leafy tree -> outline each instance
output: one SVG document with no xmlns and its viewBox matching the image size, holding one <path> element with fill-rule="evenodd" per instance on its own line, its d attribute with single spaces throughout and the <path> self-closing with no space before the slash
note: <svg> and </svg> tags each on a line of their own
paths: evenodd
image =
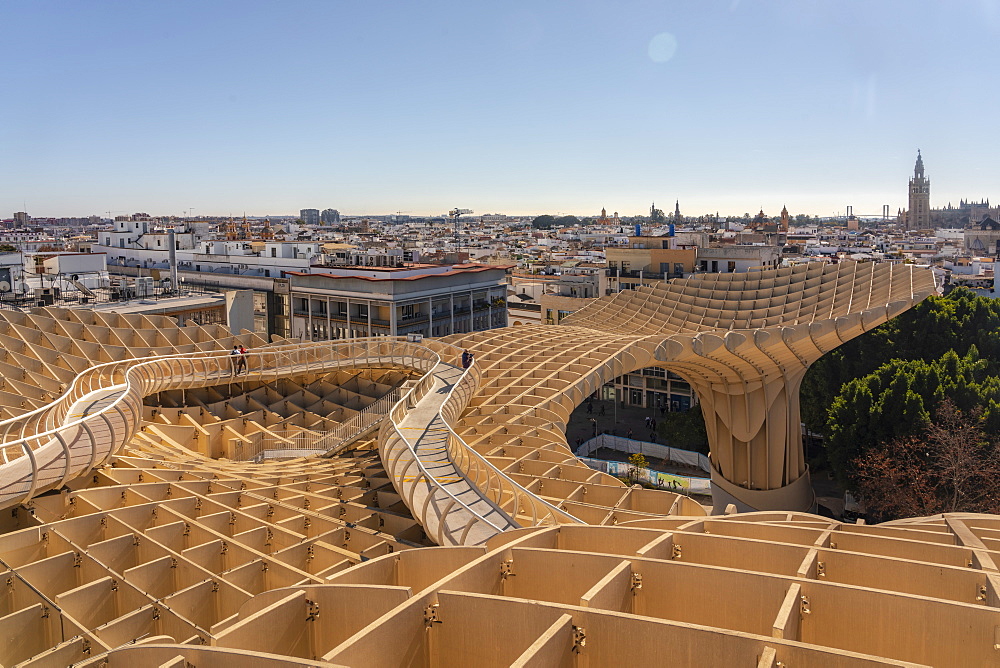
<svg viewBox="0 0 1000 668">
<path fill-rule="evenodd" d="M 962 411 L 948 398 L 939 404 L 934 420 L 928 423 L 918 435 L 898 438 L 881 445 L 855 460 L 857 487 L 865 504 L 868 518 L 879 521 L 949 512 L 1000 513 L 1000 443 L 988 438 L 983 426 L 982 414 L 978 411 Z"/>
<path fill-rule="evenodd" d="M 17 249 L 12 245 L 8 244 L 0 244 L 0 253 L 16 252 Z"/>
<path fill-rule="evenodd" d="M 801 398 L 802 419 L 810 430 L 823 433 L 833 399 L 845 383 L 870 373 L 893 359 L 912 360 L 916 359 L 937 360 L 950 349 L 964 357 L 974 345 L 985 362 L 989 375 L 1000 375 L 1000 300 L 979 296 L 966 288 L 959 288 L 942 297 L 930 297 L 915 307 L 871 331 L 846 343 L 818 360 L 810 369 L 803 380 Z"/>
<path fill-rule="evenodd" d="M 961 357 L 952 349 L 936 360 L 892 360 L 869 374 L 844 384 L 829 410 L 826 434 L 826 451 L 832 468 L 839 481 L 847 487 L 856 489 L 859 482 L 852 463 L 883 444 L 912 437 L 928 427 L 932 415 L 946 398 L 963 411 L 980 411 L 982 425 L 993 434 L 1000 428 L 1000 377 L 988 374 L 988 362 L 981 358 L 973 345 L 965 357 Z"/>
<path fill-rule="evenodd" d="M 650 214 L 650 221 L 653 223 L 661 223 L 666 221 L 666 217 L 662 209 L 652 208 Z"/>
<path fill-rule="evenodd" d="M 536 229 L 551 229 L 557 219 L 551 215 L 541 215 L 532 220 L 532 227 Z"/>
<path fill-rule="evenodd" d="M 667 412 L 662 417 L 657 419 L 657 431 L 662 443 L 674 447 L 701 452 L 703 454 L 708 454 L 708 438 L 701 405 L 697 404 L 687 411 Z"/>
<path fill-rule="evenodd" d="M 571 215 L 563 216 L 554 219 L 553 224 L 557 227 L 571 227 L 580 224 L 580 220 L 576 217 Z"/>
</svg>

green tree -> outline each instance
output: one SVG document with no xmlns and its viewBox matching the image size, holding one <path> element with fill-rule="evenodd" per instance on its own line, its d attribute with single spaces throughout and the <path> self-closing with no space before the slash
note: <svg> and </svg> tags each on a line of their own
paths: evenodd
<svg viewBox="0 0 1000 668">
<path fill-rule="evenodd" d="M 708 438 L 702 409 L 699 403 L 687 411 L 667 412 L 661 417 L 657 419 L 657 432 L 662 443 L 674 447 L 701 452 L 703 454 L 708 454 Z"/>
<path fill-rule="evenodd" d="M 629 475 L 630 479 L 634 481 L 639 479 L 642 470 L 648 468 L 648 462 L 642 453 L 634 453 L 629 456 L 628 460 L 629 466 L 630 464 Z"/>
<path fill-rule="evenodd" d="M 951 349 L 936 360 L 892 360 L 869 374 L 845 383 L 834 399 L 829 411 L 826 432 L 826 451 L 832 469 L 840 483 L 853 490 L 859 485 L 853 463 L 883 444 L 912 437 L 928 427 L 932 415 L 946 398 L 953 402 L 960 411 L 980 411 L 983 428 L 994 434 L 1000 426 L 1000 377 L 988 374 L 988 362 L 980 358 L 974 345 L 963 358 Z"/>
<path fill-rule="evenodd" d="M 974 346 L 986 364 L 989 375 L 1000 375 L 1000 300 L 980 296 L 965 288 L 959 288 L 942 297 L 930 297 L 915 307 L 869 332 L 846 343 L 818 360 L 807 373 L 803 381 L 801 393 L 802 420 L 811 431 L 823 432 L 833 400 L 845 383 L 870 373 L 893 359 L 910 360 L 936 360 L 952 349 L 962 358 Z"/>
<path fill-rule="evenodd" d="M 541 215 L 535 218 L 532 222 L 532 227 L 536 229 L 551 229 L 555 223 L 556 219 L 553 215 Z"/>
<path fill-rule="evenodd" d="M 17 249 L 12 245 L 8 244 L 0 244 L 0 253 L 5 253 L 16 252 Z"/>
</svg>

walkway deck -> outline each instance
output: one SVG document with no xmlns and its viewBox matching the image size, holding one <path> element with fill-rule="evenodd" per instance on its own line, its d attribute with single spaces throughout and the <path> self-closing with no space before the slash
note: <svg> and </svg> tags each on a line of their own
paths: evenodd
<svg viewBox="0 0 1000 668">
<path fill-rule="evenodd" d="M 450 432 L 440 415 L 441 409 L 452 387 L 462 375 L 462 369 L 442 362 L 431 372 L 435 379 L 431 388 L 399 424 L 398 428 L 427 472 L 440 484 L 439 488 L 416 484 L 411 508 L 428 508 L 420 519 L 425 523 L 425 532 L 436 537 L 441 516 L 445 516 L 444 533 L 448 544 L 480 544 L 499 532 L 519 527 L 516 523 L 480 492 L 455 466 L 448 454 L 447 442 Z M 449 510 L 456 498 L 484 521 L 474 522 L 463 541 L 462 536 L 473 517 L 469 511 L 461 507 Z M 416 482 L 415 476 L 405 476 L 403 486 Z"/>
</svg>

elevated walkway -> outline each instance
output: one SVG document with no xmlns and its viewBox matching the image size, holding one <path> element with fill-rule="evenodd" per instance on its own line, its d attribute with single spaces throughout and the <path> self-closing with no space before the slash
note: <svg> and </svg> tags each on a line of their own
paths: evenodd
<svg viewBox="0 0 1000 668">
<path fill-rule="evenodd" d="M 195 388 L 250 380 L 259 381 L 306 374 L 325 373 L 339 368 L 360 366 L 404 368 L 426 373 L 440 358 L 431 348 L 392 339 L 288 345 L 259 350 L 245 355 L 246 369 L 239 369 L 227 350 L 130 360 L 97 365 L 78 374 L 69 390 L 49 406 L 0 422 L 0 509 L 27 502 L 35 496 L 59 487 L 106 461 L 136 434 L 140 426 L 144 396 L 167 390 Z"/>
<path fill-rule="evenodd" d="M 477 545 L 504 531 L 525 526 L 552 526 L 565 523 L 582 523 L 579 519 L 530 492 L 499 470 L 457 435 L 449 422 L 464 410 L 479 385 L 479 371 L 474 367 L 464 371 L 441 361 L 393 409 L 379 434 L 379 448 L 383 463 L 396 489 L 430 538 L 440 545 Z"/>
<path fill-rule="evenodd" d="M 448 442 L 452 432 L 441 416 L 441 410 L 451 390 L 462 374 L 462 369 L 443 363 L 431 371 L 433 382 L 427 394 L 408 412 L 398 426 L 403 438 L 411 445 L 411 456 L 419 460 L 423 470 L 437 482 L 438 486 L 411 484 L 418 476 L 406 476 L 403 481 L 403 488 L 410 487 L 411 508 L 416 507 L 424 509 L 425 531 L 440 544 L 481 544 L 497 533 L 519 527 L 517 523 L 481 493 L 456 466 L 449 454 Z"/>
<path fill-rule="evenodd" d="M 391 409 L 380 431 L 380 450 L 393 484 L 429 537 L 441 544 L 480 544 L 500 532 L 524 526 L 580 522 L 517 484 L 468 446 L 454 432 L 445 417 L 456 418 L 467 405 L 478 384 L 478 374 L 471 369 L 465 372 L 441 359 L 458 357 L 459 349 L 436 341 L 421 345 L 383 337 L 374 339 L 287 345 L 259 350 L 237 359 L 225 350 L 101 364 L 80 373 L 64 395 L 47 407 L 0 422 L 0 508 L 12 507 L 63 485 L 108 461 L 141 427 L 143 398 L 158 392 L 328 372 L 340 368 L 363 366 L 409 369 L 422 376 Z M 370 421 L 360 420 L 357 429 L 371 429 Z M 350 436 L 337 433 L 336 444 Z"/>
</svg>

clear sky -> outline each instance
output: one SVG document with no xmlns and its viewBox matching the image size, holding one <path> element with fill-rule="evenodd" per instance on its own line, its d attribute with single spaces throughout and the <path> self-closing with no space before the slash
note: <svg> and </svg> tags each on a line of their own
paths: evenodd
<svg viewBox="0 0 1000 668">
<path fill-rule="evenodd" d="M 671 211 L 677 198 L 685 215 L 766 211 L 828 215 L 852 204 L 856 214 L 906 207 L 906 185 L 919 147 L 923 153 L 934 207 L 965 197 L 1000 199 L 996 156 L 1000 110 L 1000 1 L 845 0 L 547 1 L 363 2 L 42 1 L 10 0 L 0 3 L 0 218 L 24 207 L 35 217 L 143 212 L 158 215 L 290 214 L 302 208 L 337 208 L 343 213 L 441 213 L 455 206 L 485 212 L 597 214 L 602 206 L 625 215 L 647 211 L 651 201 Z"/>
</svg>

